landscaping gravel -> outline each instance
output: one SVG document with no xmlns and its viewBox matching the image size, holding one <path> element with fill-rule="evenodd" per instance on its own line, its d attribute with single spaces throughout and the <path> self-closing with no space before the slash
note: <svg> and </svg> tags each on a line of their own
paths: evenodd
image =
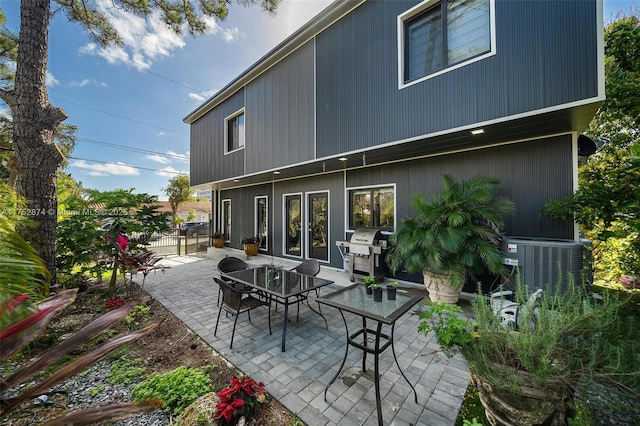
<svg viewBox="0 0 640 426">
<path fill-rule="evenodd" d="M 107 405 L 117 403 L 131 403 L 131 392 L 136 381 L 126 385 L 121 383 L 111 384 L 105 380 L 110 371 L 111 361 L 103 361 L 94 364 L 83 372 L 75 375 L 58 385 L 48 392 L 32 400 L 33 405 L 45 404 L 50 406 L 59 405 L 56 401 L 61 394 L 67 397 L 64 407 L 69 412 L 77 409 Z M 121 426 L 162 426 L 171 424 L 169 415 L 159 409 L 149 412 L 141 413 L 133 417 L 115 422 L 109 422 L 110 425 Z M 12 390 L 9 390 L 7 396 L 11 396 Z M 23 386 L 28 386 L 32 383 L 27 383 Z M 6 374 L 1 370 L 0 374 Z M 33 424 L 37 424 L 36 418 Z"/>
</svg>

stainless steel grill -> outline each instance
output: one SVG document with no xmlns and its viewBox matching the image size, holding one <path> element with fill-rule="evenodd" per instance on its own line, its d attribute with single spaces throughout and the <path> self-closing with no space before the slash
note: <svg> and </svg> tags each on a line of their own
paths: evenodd
<svg viewBox="0 0 640 426">
<path fill-rule="evenodd" d="M 343 253 L 342 249 L 348 249 L 350 278 L 353 282 L 356 274 L 375 277 L 377 281 L 382 281 L 386 274 L 385 266 L 380 257 L 387 248 L 387 241 L 382 238 L 382 234 L 376 229 L 361 228 L 356 230 L 349 241 L 337 241 L 336 244 L 341 249 L 341 253 Z"/>
</svg>

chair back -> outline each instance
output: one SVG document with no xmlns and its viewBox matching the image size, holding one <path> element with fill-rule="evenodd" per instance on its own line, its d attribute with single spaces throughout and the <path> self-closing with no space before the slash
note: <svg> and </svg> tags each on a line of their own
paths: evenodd
<svg viewBox="0 0 640 426">
<path fill-rule="evenodd" d="M 225 273 L 237 271 L 247 269 L 249 268 L 248 264 L 241 259 L 236 257 L 230 256 L 231 257 L 226 257 L 219 261 L 217 267 L 220 272 Z"/>
<path fill-rule="evenodd" d="M 320 265 L 317 259 L 311 259 L 304 261 L 300 264 L 291 270 L 299 273 L 312 276 L 316 276 L 320 271 Z"/>
<path fill-rule="evenodd" d="M 238 292 L 233 286 L 233 284 L 228 283 L 225 281 L 216 277 L 214 278 L 215 282 L 219 285 L 222 291 L 223 295 L 223 305 L 236 312 L 240 310 L 241 306 L 242 293 Z"/>
</svg>

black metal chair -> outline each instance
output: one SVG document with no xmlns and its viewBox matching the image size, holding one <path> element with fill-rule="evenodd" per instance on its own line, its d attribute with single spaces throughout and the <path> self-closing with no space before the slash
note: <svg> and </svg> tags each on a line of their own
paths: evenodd
<svg viewBox="0 0 640 426">
<path fill-rule="evenodd" d="M 308 259 L 299 264 L 290 270 L 301 274 L 313 276 L 317 276 L 320 271 L 320 264 L 318 260 L 314 259 Z M 308 299 L 307 295 L 298 295 L 298 302 L 301 303 L 306 300 L 308 304 Z M 318 289 L 315 289 L 316 297 L 318 297 L 319 293 Z M 299 303 L 298 305 L 297 320 L 299 319 Z M 320 304 L 318 304 L 318 307 L 321 313 Z"/>
<path fill-rule="evenodd" d="M 246 291 L 238 287 L 236 283 L 228 282 L 218 278 L 214 278 L 222 290 L 222 298 L 223 302 L 220 306 L 214 332 L 216 336 L 221 314 L 223 310 L 227 313 L 231 314 L 235 317 L 232 332 L 230 346 L 231 350 L 238 318 L 241 313 L 247 312 L 249 320 L 251 322 L 250 311 L 263 306 L 268 306 L 268 312 L 269 334 L 272 335 L 271 322 L 271 299 L 263 300 L 257 298 L 253 296 L 251 291 Z"/>
<path fill-rule="evenodd" d="M 303 274 L 307 275 L 316 276 L 320 271 L 320 264 L 318 260 L 314 259 L 310 259 L 304 261 L 295 267 L 290 270 Z"/>
<path fill-rule="evenodd" d="M 220 260 L 217 266 L 218 271 L 222 273 L 226 273 L 231 272 L 248 269 L 250 267 L 246 262 L 239 258 L 231 256 L 229 256 Z M 220 302 L 222 294 L 222 287 L 219 288 L 217 306 L 220 306 Z M 227 279 L 223 277 L 220 278 L 226 282 L 232 282 Z M 247 288 L 243 289 L 247 291 Z"/>
</svg>

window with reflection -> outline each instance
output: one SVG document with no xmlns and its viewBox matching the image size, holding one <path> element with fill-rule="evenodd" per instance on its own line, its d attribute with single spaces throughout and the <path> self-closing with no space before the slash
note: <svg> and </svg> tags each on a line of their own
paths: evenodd
<svg viewBox="0 0 640 426">
<path fill-rule="evenodd" d="M 243 148 L 245 144 L 245 119 L 244 112 L 242 111 L 236 115 L 226 119 L 226 127 L 225 131 L 226 137 L 226 146 L 225 148 L 226 152 L 231 152 Z"/>
<path fill-rule="evenodd" d="M 301 256 L 302 240 L 301 223 L 302 215 L 302 202 L 301 195 L 287 195 L 285 199 L 285 254 L 296 256 Z"/>
<path fill-rule="evenodd" d="M 427 7 L 415 14 L 403 19 L 404 47 L 404 81 L 409 82 L 471 59 L 491 51 L 490 0 L 443 0 L 438 2 L 428 2 Z"/>
<path fill-rule="evenodd" d="M 255 197 L 256 215 L 256 223 L 255 227 L 256 231 L 256 235 L 260 237 L 260 246 L 259 246 L 261 250 L 268 250 L 268 202 L 266 196 Z"/>
<path fill-rule="evenodd" d="M 356 189 L 349 191 L 350 207 L 350 219 L 349 223 L 350 229 L 367 228 L 375 228 L 383 230 L 393 231 L 395 222 L 395 200 L 393 187 L 379 187 L 377 188 L 368 188 Z"/>
<path fill-rule="evenodd" d="M 231 210 L 231 200 L 229 199 L 222 200 L 221 221 L 221 229 L 225 236 L 226 241 L 231 241 L 231 228 L 232 222 L 231 217 L 232 219 Z"/>
</svg>

